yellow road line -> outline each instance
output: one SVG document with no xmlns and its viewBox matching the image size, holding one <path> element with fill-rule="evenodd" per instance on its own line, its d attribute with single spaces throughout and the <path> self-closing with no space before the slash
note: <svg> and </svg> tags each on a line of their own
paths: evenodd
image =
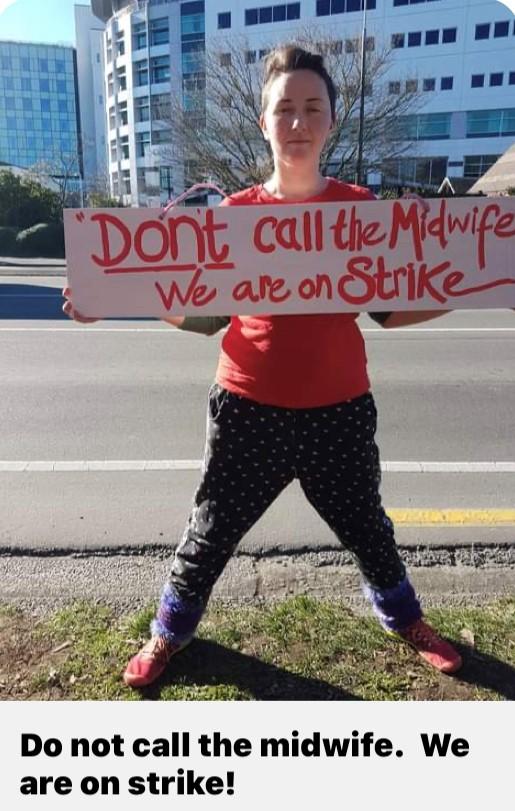
<svg viewBox="0 0 515 811">
<path fill-rule="evenodd" d="M 515 509 L 410 509 L 393 508 L 387 509 L 387 513 L 395 524 L 411 526 L 474 526 L 497 525 L 515 525 Z"/>
</svg>

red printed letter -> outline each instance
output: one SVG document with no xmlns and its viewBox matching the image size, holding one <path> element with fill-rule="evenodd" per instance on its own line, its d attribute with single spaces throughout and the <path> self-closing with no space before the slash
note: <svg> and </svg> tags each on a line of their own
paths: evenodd
<svg viewBox="0 0 515 811">
<path fill-rule="evenodd" d="M 112 267 L 122 262 L 129 255 L 131 246 L 131 234 L 129 230 L 119 218 L 114 215 L 105 214 L 96 214 L 91 217 L 91 221 L 96 221 L 100 224 L 103 253 L 102 257 L 92 254 L 91 258 L 94 263 L 105 268 Z M 123 241 L 123 246 L 118 254 L 112 255 L 111 250 L 109 224 L 113 226 L 117 229 Z"/>
</svg>

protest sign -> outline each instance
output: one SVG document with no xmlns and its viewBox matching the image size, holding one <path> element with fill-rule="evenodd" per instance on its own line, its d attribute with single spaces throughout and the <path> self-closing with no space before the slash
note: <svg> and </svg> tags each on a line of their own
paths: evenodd
<svg viewBox="0 0 515 811">
<path fill-rule="evenodd" d="M 162 220 L 158 209 L 65 210 L 65 231 L 68 278 L 75 308 L 86 317 L 141 316 L 324 313 L 358 311 L 433 310 L 515 307 L 515 197 L 431 201 L 428 213 L 414 200 L 343 203 L 246 206 L 207 208 L 171 208 Z"/>
</svg>

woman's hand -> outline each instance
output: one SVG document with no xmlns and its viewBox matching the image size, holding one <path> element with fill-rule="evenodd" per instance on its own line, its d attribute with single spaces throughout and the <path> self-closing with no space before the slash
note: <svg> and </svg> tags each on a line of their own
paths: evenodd
<svg viewBox="0 0 515 811">
<path fill-rule="evenodd" d="M 61 293 L 66 300 L 62 308 L 63 312 L 70 318 L 80 323 L 94 323 L 100 319 L 86 317 L 82 316 L 78 311 L 74 309 L 72 302 L 72 293 L 71 288 L 65 287 Z"/>
</svg>

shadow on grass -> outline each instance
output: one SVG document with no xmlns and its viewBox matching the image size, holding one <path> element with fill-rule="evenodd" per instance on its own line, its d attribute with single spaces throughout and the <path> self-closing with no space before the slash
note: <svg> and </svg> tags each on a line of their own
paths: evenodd
<svg viewBox="0 0 515 811">
<path fill-rule="evenodd" d="M 246 693 L 249 698 L 256 700 L 362 700 L 351 693 L 322 681 L 301 676 L 247 655 L 229 649 L 211 641 L 203 640 L 196 640 L 180 656 L 172 659 L 169 668 L 162 678 L 154 685 L 141 691 L 146 699 L 157 700 L 161 699 L 161 690 L 170 684 L 178 684 L 182 687 L 197 686 L 233 685 Z"/>
<path fill-rule="evenodd" d="M 495 691 L 503 698 L 515 701 L 515 667 L 490 655 L 452 642 L 463 657 L 464 666 L 456 675 L 461 682 Z"/>
</svg>

